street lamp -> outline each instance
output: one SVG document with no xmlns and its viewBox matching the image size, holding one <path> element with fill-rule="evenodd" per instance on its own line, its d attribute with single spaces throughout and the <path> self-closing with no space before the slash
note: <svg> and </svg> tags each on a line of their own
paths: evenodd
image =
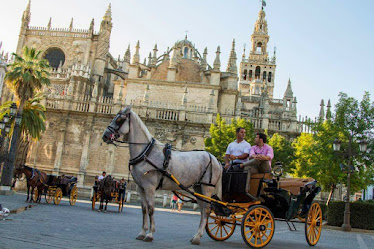
<svg viewBox="0 0 374 249">
<path fill-rule="evenodd" d="M 10 107 L 10 114 L 12 117 L 16 114 L 17 110 L 17 105 L 13 102 Z"/>
<path fill-rule="evenodd" d="M 344 199 L 345 205 L 344 218 L 344 222 L 342 226 L 342 230 L 345 231 L 351 231 L 350 218 L 350 181 L 351 173 L 355 172 L 354 171 L 354 168 L 352 164 L 352 159 L 354 154 L 352 150 L 352 137 L 350 134 L 349 139 L 347 151 L 346 150 L 345 154 L 348 158 L 348 166 L 341 164 L 340 166 L 343 172 L 346 171 L 347 173 L 347 195 Z M 367 148 L 367 143 L 364 139 L 359 142 L 359 148 L 361 152 L 365 152 Z M 333 142 L 333 148 L 336 152 L 340 150 L 341 141 L 337 139 L 336 138 Z"/>
</svg>

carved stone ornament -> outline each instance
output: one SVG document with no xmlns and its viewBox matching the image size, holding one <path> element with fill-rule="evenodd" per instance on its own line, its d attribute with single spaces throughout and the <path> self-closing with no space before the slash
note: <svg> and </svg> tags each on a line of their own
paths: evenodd
<svg viewBox="0 0 374 249">
<path fill-rule="evenodd" d="M 193 136 L 190 140 L 191 145 L 192 144 L 195 144 L 197 141 L 198 140 L 194 137 Z"/>
</svg>

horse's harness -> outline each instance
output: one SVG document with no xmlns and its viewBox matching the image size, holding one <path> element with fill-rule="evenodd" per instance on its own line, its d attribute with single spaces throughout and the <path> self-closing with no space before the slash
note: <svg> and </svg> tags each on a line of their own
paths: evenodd
<svg viewBox="0 0 374 249">
<path fill-rule="evenodd" d="M 43 177 L 42 176 L 41 171 L 35 168 L 32 168 L 32 173 L 31 177 L 27 180 L 32 180 L 32 179 L 36 178 L 36 182 L 38 182 L 38 181 L 45 186 L 47 186 L 47 184 L 43 181 Z M 24 165 L 23 168 L 24 169 L 25 169 Z M 29 168 L 31 168 L 30 166 Z M 25 178 L 27 179 L 27 177 Z"/>
<path fill-rule="evenodd" d="M 196 183 L 192 185 L 187 187 L 179 183 L 177 179 L 171 174 L 167 170 L 171 157 L 172 148 L 171 144 L 165 144 L 165 148 L 163 149 L 164 159 L 162 168 L 157 167 L 148 157 L 152 150 L 155 144 L 156 140 L 152 137 L 151 141 L 147 144 L 143 151 L 137 156 L 134 158 L 129 160 L 129 170 L 131 174 L 131 166 L 135 167 L 139 162 L 145 161 L 151 165 L 155 169 L 144 172 L 144 175 L 148 174 L 148 173 L 153 171 L 160 172 L 162 176 L 158 185 L 157 189 L 162 188 L 164 178 L 166 177 L 176 183 L 184 190 L 188 192 L 192 192 L 187 188 L 194 187 L 200 185 L 205 185 L 215 187 L 215 185 L 211 183 L 212 179 L 212 159 L 210 153 L 208 153 L 209 157 L 209 162 L 200 178 Z M 108 125 L 108 130 L 115 134 L 111 138 L 113 144 L 117 146 L 114 142 L 133 144 L 141 144 L 139 143 L 133 143 L 126 141 L 120 141 L 116 139 L 119 137 L 119 127 L 118 130 Z M 126 114 L 126 118 L 122 118 L 121 112 L 114 118 L 115 123 L 120 127 L 121 127 L 126 119 L 130 117 L 130 113 Z M 210 178 L 208 183 L 201 182 L 209 168 L 210 170 Z M 131 123 L 129 118 L 129 132 L 130 130 L 130 123 Z"/>
</svg>

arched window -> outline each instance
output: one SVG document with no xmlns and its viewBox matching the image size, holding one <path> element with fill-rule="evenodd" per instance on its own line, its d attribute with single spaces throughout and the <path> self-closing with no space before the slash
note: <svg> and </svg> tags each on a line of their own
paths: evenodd
<svg viewBox="0 0 374 249">
<path fill-rule="evenodd" d="M 245 69 L 243 73 L 243 80 L 246 80 L 247 78 L 247 70 Z"/>
<path fill-rule="evenodd" d="M 260 66 L 257 66 L 255 70 L 255 76 L 256 80 L 258 78 L 260 78 L 260 70 L 261 72 Z"/>
<path fill-rule="evenodd" d="M 188 47 L 185 47 L 184 49 L 184 53 L 183 58 L 188 58 L 188 54 L 189 50 Z"/>
<path fill-rule="evenodd" d="M 272 80 L 272 72 L 269 72 L 268 77 L 268 82 L 271 82 Z"/>
<path fill-rule="evenodd" d="M 262 43 L 260 42 L 258 42 L 256 48 L 256 52 L 257 54 L 261 54 L 262 50 Z"/>
<path fill-rule="evenodd" d="M 248 76 L 249 80 L 252 80 L 252 70 L 249 70 L 249 75 Z"/>
<path fill-rule="evenodd" d="M 47 50 L 44 56 L 45 59 L 48 60 L 49 63 L 52 68 L 58 68 L 60 64 L 63 65 L 64 65 L 65 59 L 65 55 L 63 51 L 59 48 L 54 47 L 47 49 Z"/>
<path fill-rule="evenodd" d="M 266 71 L 264 71 L 263 74 L 263 80 L 267 81 L 266 80 Z"/>
</svg>

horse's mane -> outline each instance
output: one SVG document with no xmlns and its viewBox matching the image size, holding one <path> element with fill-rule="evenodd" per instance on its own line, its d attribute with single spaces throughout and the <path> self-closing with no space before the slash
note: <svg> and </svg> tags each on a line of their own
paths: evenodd
<svg viewBox="0 0 374 249">
<path fill-rule="evenodd" d="M 24 168 L 31 171 L 34 169 L 26 165 L 23 165 Z"/>
<path fill-rule="evenodd" d="M 141 128 L 144 132 L 147 138 L 147 139 L 151 140 L 153 136 L 152 135 L 149 131 L 145 124 L 144 123 L 140 118 L 135 112 L 131 111 L 132 116 L 134 117 L 133 121 L 135 121 Z M 159 142 L 156 140 L 159 144 L 161 142 Z"/>
</svg>

